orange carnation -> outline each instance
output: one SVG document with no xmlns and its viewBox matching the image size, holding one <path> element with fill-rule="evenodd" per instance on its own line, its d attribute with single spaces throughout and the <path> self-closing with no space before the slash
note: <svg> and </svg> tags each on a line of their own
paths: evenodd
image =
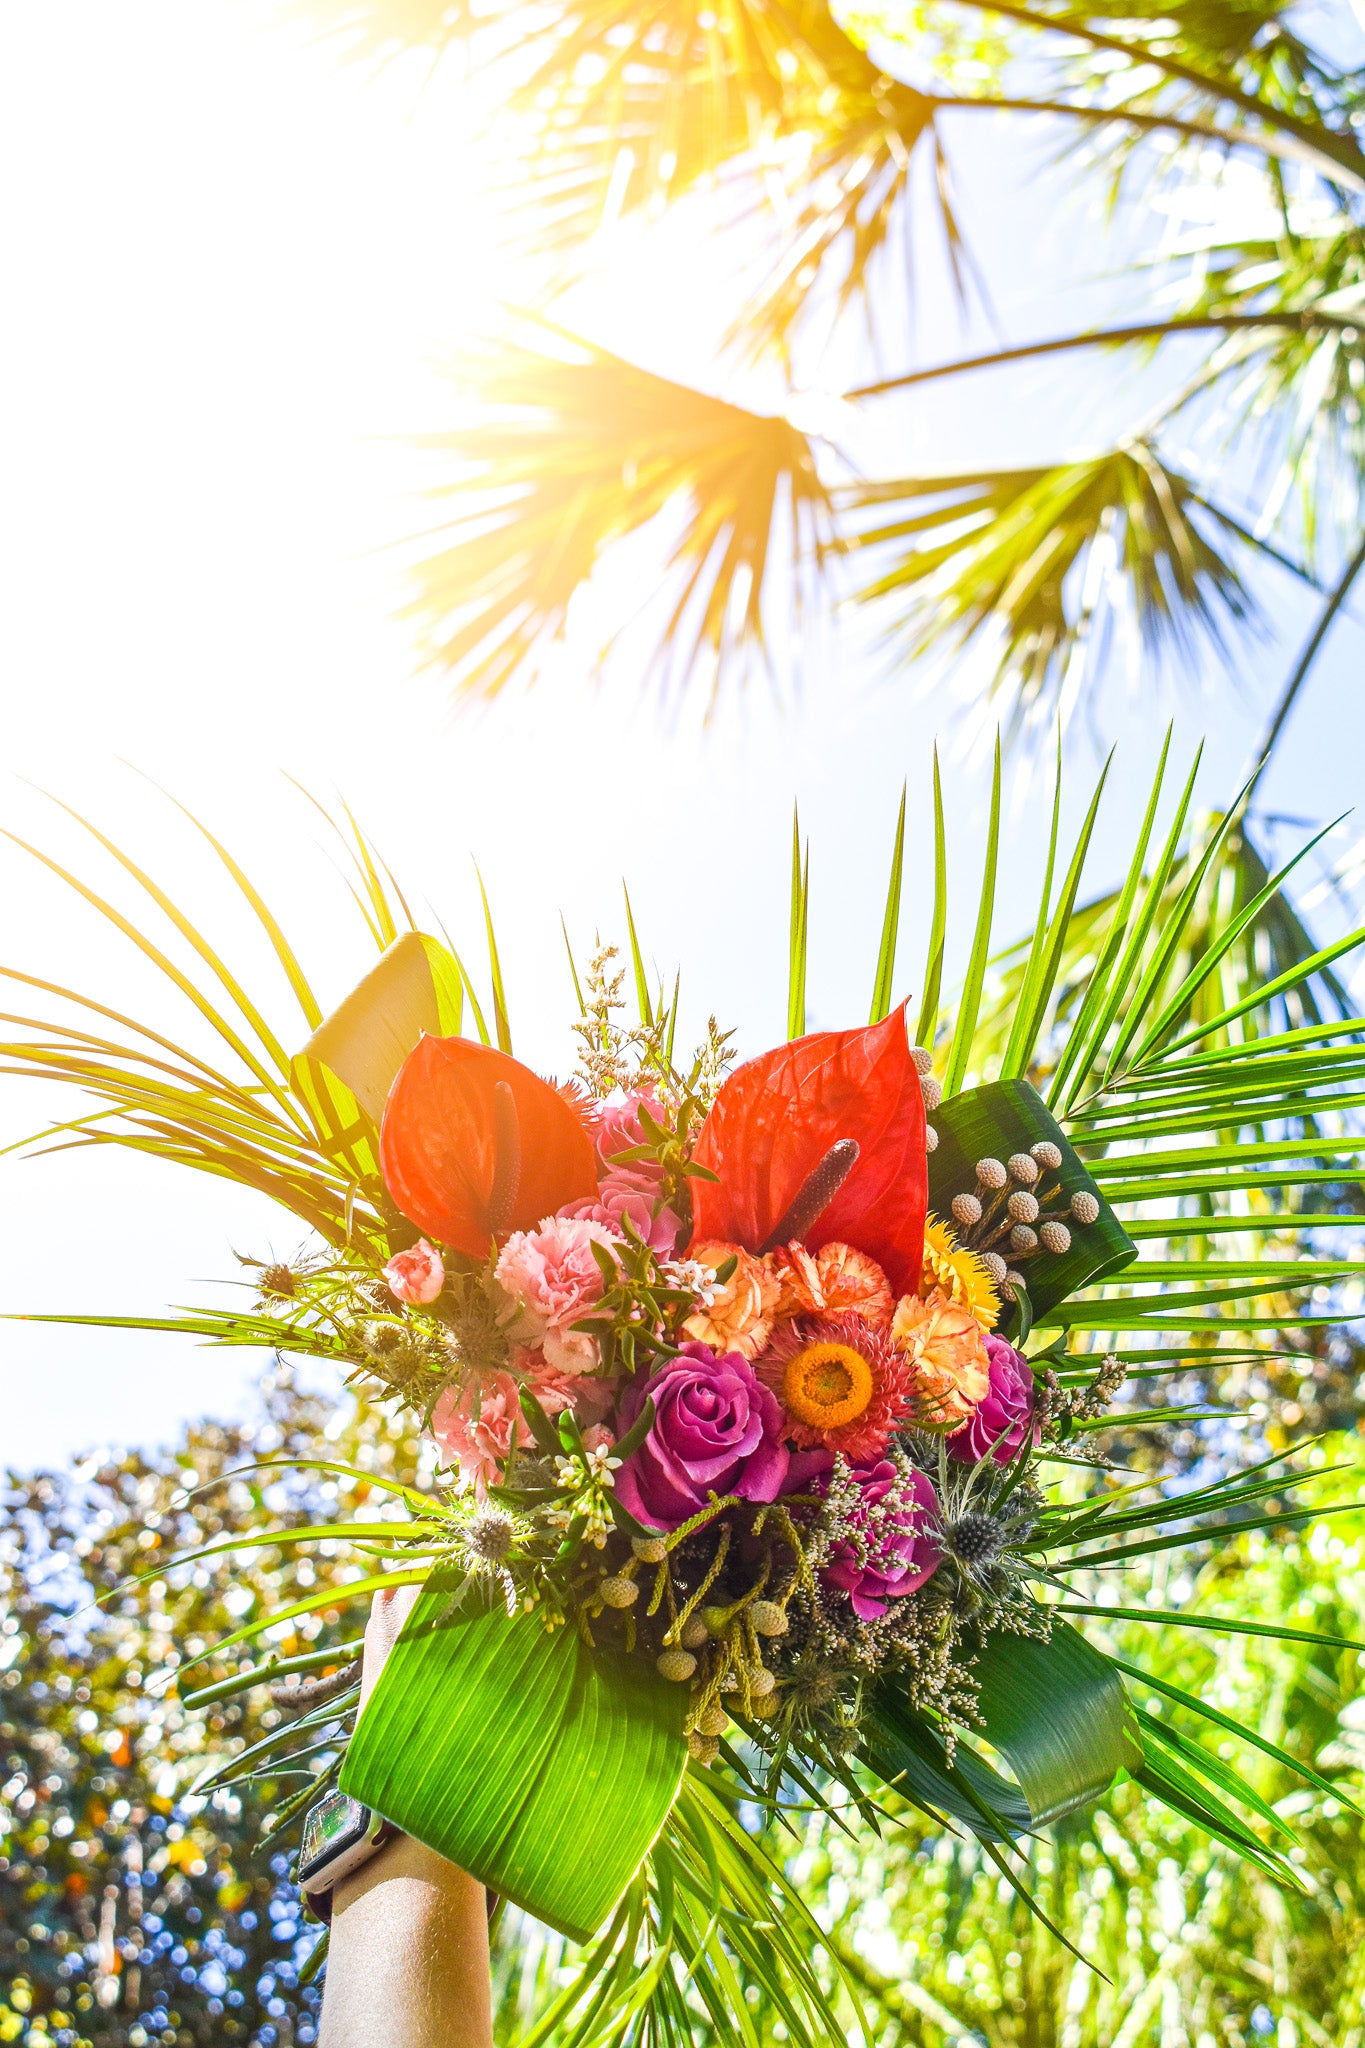
<svg viewBox="0 0 1365 2048">
<path fill-rule="evenodd" d="M 719 1354 L 734 1351 L 751 1360 L 767 1346 L 779 1297 L 777 1284 L 762 1262 L 734 1244 L 712 1240 L 689 1248 L 688 1257 L 715 1273 L 732 1258 L 737 1262 L 728 1281 L 713 1288 L 711 1302 L 698 1308 L 682 1325 L 686 1337 L 705 1344 Z"/>
<path fill-rule="evenodd" d="M 764 1264 L 778 1288 L 777 1320 L 813 1314 L 856 1313 L 872 1326 L 885 1327 L 892 1317 L 893 1297 L 887 1277 L 876 1261 L 848 1244 L 832 1241 L 813 1254 L 797 1242 L 781 1246 L 765 1258 Z"/>
<path fill-rule="evenodd" d="M 990 1389 L 990 1368 L 981 1325 L 965 1305 L 953 1301 L 940 1290 L 934 1290 L 925 1301 L 908 1294 L 897 1304 L 891 1326 L 892 1342 L 911 1364 L 916 1426 L 924 1429 L 954 1431 L 968 1421 Z"/>
</svg>

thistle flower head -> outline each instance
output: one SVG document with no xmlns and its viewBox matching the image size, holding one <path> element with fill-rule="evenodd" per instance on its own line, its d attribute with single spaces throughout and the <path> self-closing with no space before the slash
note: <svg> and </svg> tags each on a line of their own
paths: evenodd
<svg viewBox="0 0 1365 2048">
<path fill-rule="evenodd" d="M 465 1547 L 488 1568 L 501 1565 L 516 1540 L 516 1525 L 512 1517 L 499 1509 L 486 1507 L 475 1516 L 464 1533 Z"/>
</svg>

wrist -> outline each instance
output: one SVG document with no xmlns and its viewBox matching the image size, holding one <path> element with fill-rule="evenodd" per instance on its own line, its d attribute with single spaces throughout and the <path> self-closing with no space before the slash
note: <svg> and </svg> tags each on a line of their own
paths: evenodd
<svg viewBox="0 0 1365 2048">
<path fill-rule="evenodd" d="M 483 1894 L 476 1881 L 413 1836 L 400 1832 L 379 1848 L 365 1863 L 339 1880 L 333 1891 L 334 1917 L 385 1883 L 401 1882 L 411 1888 L 412 1904 L 420 1908 L 425 1901 L 433 1905 L 473 1889 Z"/>
</svg>

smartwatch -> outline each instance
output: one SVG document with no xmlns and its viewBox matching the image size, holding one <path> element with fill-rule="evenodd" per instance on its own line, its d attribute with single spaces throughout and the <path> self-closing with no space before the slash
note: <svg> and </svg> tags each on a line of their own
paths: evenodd
<svg viewBox="0 0 1365 2048">
<path fill-rule="evenodd" d="M 295 1876 L 311 1912 L 319 1919 L 330 1924 L 333 1891 L 337 1883 L 357 1870 L 402 1831 L 369 1807 L 340 1791 L 328 1795 L 310 1810 L 305 1820 Z"/>
</svg>

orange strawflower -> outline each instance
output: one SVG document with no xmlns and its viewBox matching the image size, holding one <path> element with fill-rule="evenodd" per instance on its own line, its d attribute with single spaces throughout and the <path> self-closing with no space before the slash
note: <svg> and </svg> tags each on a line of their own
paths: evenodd
<svg viewBox="0 0 1365 2048">
<path fill-rule="evenodd" d="M 754 1360 L 767 1343 L 772 1330 L 778 1297 L 778 1286 L 761 1261 L 734 1244 L 712 1240 L 689 1248 L 688 1258 L 715 1272 L 733 1258 L 736 1266 L 728 1281 L 714 1288 L 711 1302 L 698 1308 L 682 1325 L 687 1338 L 703 1343 L 720 1354 L 732 1351 Z"/>
<path fill-rule="evenodd" d="M 777 1394 L 786 1412 L 785 1434 L 801 1449 L 824 1447 L 857 1463 L 878 1455 L 899 1423 L 909 1418 L 912 1405 L 912 1377 L 903 1358 L 894 1350 L 886 1330 L 853 1313 L 792 1319 L 779 1324 L 766 1351 L 755 1363 L 760 1378 Z"/>
<path fill-rule="evenodd" d="M 934 1290 L 925 1300 L 906 1294 L 897 1305 L 891 1325 L 891 1339 L 909 1368 L 916 1428 L 953 1431 L 969 1420 L 990 1388 L 989 1360 L 981 1324 L 966 1305 L 952 1300 L 940 1290 Z"/>
<path fill-rule="evenodd" d="M 790 1415 L 807 1426 L 824 1431 L 852 1422 L 868 1408 L 874 1389 L 872 1370 L 860 1351 L 847 1344 L 821 1339 L 805 1346 L 785 1364 L 782 1377 L 782 1400 Z"/>
</svg>

